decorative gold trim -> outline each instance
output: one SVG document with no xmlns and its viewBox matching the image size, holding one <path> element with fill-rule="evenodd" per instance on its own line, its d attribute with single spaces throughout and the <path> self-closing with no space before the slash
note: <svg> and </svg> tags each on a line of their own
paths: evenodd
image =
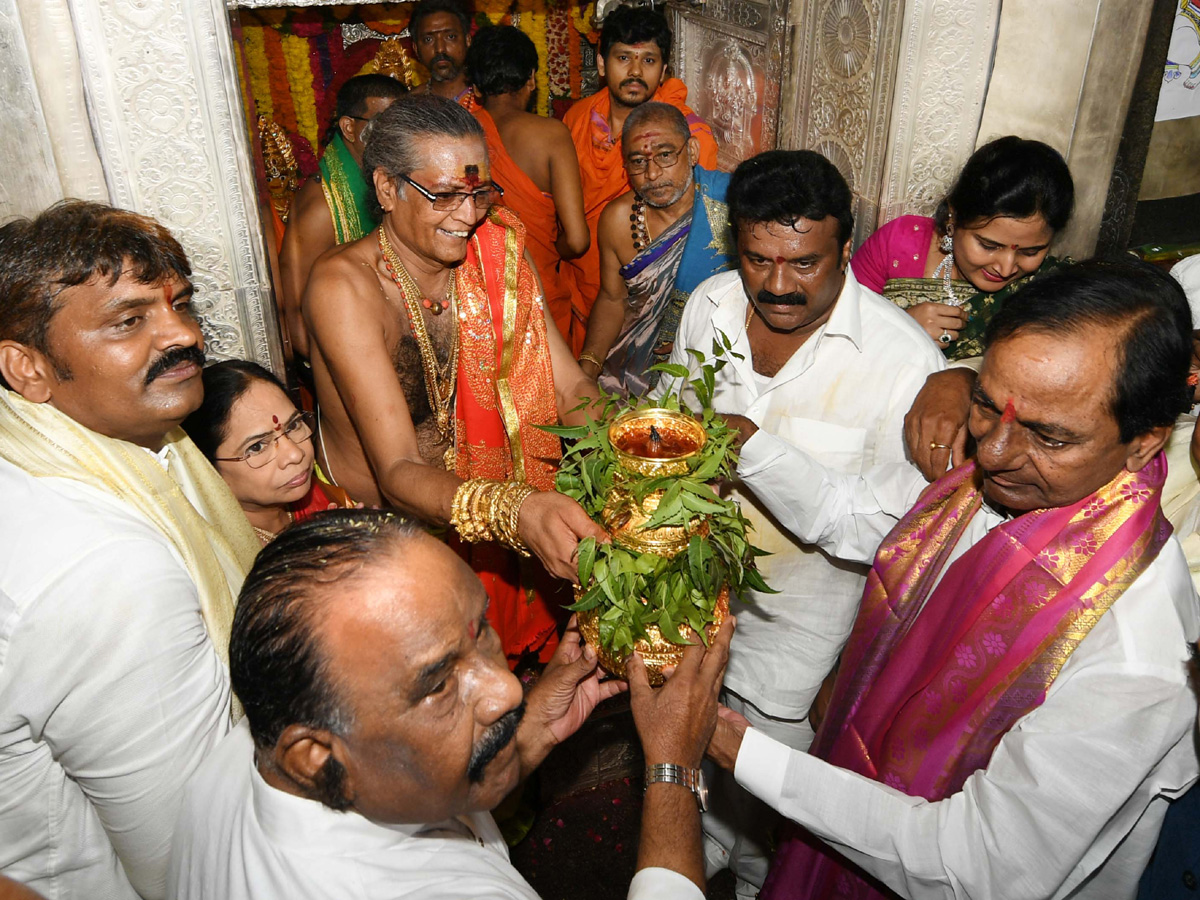
<svg viewBox="0 0 1200 900">
<path fill-rule="evenodd" d="M 508 378 L 511 371 L 514 353 L 516 322 L 518 306 L 518 289 L 520 258 L 517 252 L 517 234 L 515 229 L 505 226 L 505 258 L 502 338 L 503 342 L 500 368 L 497 374 L 497 392 L 502 415 L 509 441 L 513 467 L 513 480 L 525 481 L 525 466 L 520 433 L 520 423 Z M 496 218 L 497 223 L 504 225 Z"/>
</svg>

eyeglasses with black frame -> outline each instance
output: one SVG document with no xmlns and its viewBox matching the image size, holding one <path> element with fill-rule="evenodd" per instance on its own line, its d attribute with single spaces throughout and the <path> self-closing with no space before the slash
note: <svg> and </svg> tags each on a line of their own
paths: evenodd
<svg viewBox="0 0 1200 900">
<path fill-rule="evenodd" d="M 265 437 L 255 441 L 246 448 L 246 452 L 240 456 L 223 458 L 214 456 L 214 461 L 233 462 L 244 462 L 251 468 L 256 469 L 268 465 L 277 457 L 279 439 L 286 438 L 297 445 L 313 439 L 313 414 L 307 411 L 298 411 L 277 435 Z"/>
<path fill-rule="evenodd" d="M 649 156 L 641 156 L 631 157 L 625 160 L 625 167 L 628 174 L 639 175 L 646 172 L 652 160 L 660 170 L 665 170 L 675 166 L 686 149 L 686 143 L 683 147 L 673 150 L 661 150 Z"/>
<path fill-rule="evenodd" d="M 487 210 L 503 197 L 504 192 L 502 187 L 495 183 L 472 192 L 434 192 L 416 182 L 406 175 L 401 174 L 397 176 L 415 189 L 424 197 L 431 202 L 433 209 L 440 211 L 452 211 L 458 209 L 468 197 L 472 197 L 476 210 Z"/>
</svg>

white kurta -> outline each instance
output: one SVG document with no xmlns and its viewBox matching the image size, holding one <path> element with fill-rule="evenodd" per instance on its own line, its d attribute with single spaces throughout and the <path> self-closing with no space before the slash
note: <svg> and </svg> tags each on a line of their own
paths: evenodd
<svg viewBox="0 0 1200 900">
<path fill-rule="evenodd" d="M 960 792 L 932 804 L 792 750 L 751 729 L 747 732 L 736 765 L 736 779 L 761 799 L 834 845 L 837 849 L 902 895 L 915 898 L 1031 898 L 1132 898 L 1155 843 L 1168 800 L 1181 794 L 1196 779 L 1198 768 L 1193 741 L 1197 702 L 1187 682 L 1188 645 L 1200 634 L 1200 612 L 1182 551 L 1173 536 L 1148 568 L 1079 644 L 1039 707 L 1025 716 L 1002 738 L 987 767 L 971 775 Z M 874 470 L 859 480 L 837 475 L 797 451 L 786 458 L 798 487 L 795 506 L 772 508 L 785 524 L 804 537 L 852 559 L 865 560 L 926 485 L 901 466 Z M 952 555 L 958 557 L 1003 519 L 985 506 L 972 520 Z"/>
<path fill-rule="evenodd" d="M 771 717 L 802 719 L 850 633 L 865 581 L 866 567 L 837 560 L 780 527 L 767 504 L 791 505 L 796 478 L 774 448 L 790 446 L 804 449 L 835 471 L 853 476 L 880 462 L 904 462 L 903 419 L 928 375 L 945 367 L 943 357 L 913 318 L 858 283 L 850 270 L 829 321 L 801 347 L 772 379 L 755 374 L 745 323 L 749 302 L 737 271 L 719 274 L 703 282 L 688 299 L 670 361 L 686 364 L 688 347 L 708 355 L 718 330 L 730 338 L 736 354 L 717 375 L 714 405 L 718 412 L 743 414 L 761 429 L 743 448 L 738 473 L 741 481 L 731 492 L 754 527 L 753 542 L 773 554 L 758 561 L 762 575 L 779 594 L 751 594 L 751 604 L 734 604 L 739 629 L 731 647 L 725 685 Z"/>
<path fill-rule="evenodd" d="M 336 812 L 316 802 L 269 787 L 254 765 L 254 745 L 245 721 L 221 743 L 190 784 L 178 825 L 171 865 L 171 897 L 181 900 L 336 900 L 341 897 L 356 900 L 461 900 L 466 897 L 493 900 L 537 900 L 537 895 L 509 861 L 508 850 L 490 813 L 475 813 L 437 824 L 389 825 L 375 823 L 354 812 Z M 636 875 L 627 895 L 632 900 L 703 900 L 703 892 L 685 876 L 666 869 L 644 869 Z"/>
<path fill-rule="evenodd" d="M 65 479 L 36 479 L 0 459 L 0 491 L 10 511 L 0 521 L 0 871 L 51 898 L 89 900 L 164 896 L 171 833 L 187 778 L 228 727 L 230 681 L 202 622 L 196 588 L 179 556 L 162 533 L 114 497 Z"/>
</svg>

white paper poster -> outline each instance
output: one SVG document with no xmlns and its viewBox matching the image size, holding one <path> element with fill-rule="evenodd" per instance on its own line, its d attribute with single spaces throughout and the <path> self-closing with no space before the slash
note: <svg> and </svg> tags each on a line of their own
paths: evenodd
<svg viewBox="0 0 1200 900">
<path fill-rule="evenodd" d="M 1179 8 L 1172 26 L 1172 33 L 1156 115 L 1157 121 L 1183 118 L 1200 115 L 1200 0 L 1179 0 Z"/>
</svg>

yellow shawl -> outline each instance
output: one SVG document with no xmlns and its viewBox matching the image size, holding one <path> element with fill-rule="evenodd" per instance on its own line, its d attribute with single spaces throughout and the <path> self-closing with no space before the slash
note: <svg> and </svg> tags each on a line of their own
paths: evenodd
<svg viewBox="0 0 1200 900">
<path fill-rule="evenodd" d="M 251 527 L 229 488 L 184 432 L 177 427 L 167 435 L 164 444 L 171 447 L 170 474 L 150 452 L 134 444 L 102 435 L 86 428 L 47 403 L 31 403 L 15 392 L 0 389 L 0 456 L 35 477 L 55 477 L 73 480 L 111 495 L 127 504 L 153 524 L 175 547 L 197 588 L 201 613 L 209 635 L 223 663 L 228 667 L 228 650 L 236 596 L 260 546 Z M 234 700 L 235 719 L 241 715 Z"/>
</svg>

